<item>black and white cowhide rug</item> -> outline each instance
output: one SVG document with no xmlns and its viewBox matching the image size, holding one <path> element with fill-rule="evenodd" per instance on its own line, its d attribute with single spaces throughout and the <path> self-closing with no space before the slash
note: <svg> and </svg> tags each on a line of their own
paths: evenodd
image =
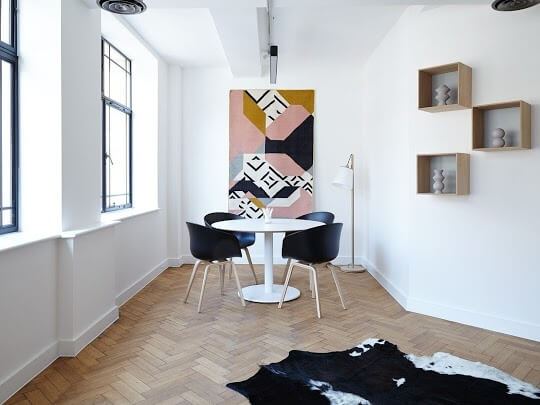
<svg viewBox="0 0 540 405">
<path fill-rule="evenodd" d="M 401 353 L 396 346 L 381 339 L 369 339 L 356 347 L 342 352 L 318 353 L 291 350 L 288 357 L 280 362 L 262 366 L 256 374 L 247 380 L 226 385 L 248 398 L 252 404 L 332 404 L 339 405 L 358 404 L 362 405 L 375 404 L 527 404 L 540 399 L 540 390 L 497 369 L 478 362 L 473 362 L 445 353 L 436 353 L 432 356 L 419 356 Z"/>
</svg>

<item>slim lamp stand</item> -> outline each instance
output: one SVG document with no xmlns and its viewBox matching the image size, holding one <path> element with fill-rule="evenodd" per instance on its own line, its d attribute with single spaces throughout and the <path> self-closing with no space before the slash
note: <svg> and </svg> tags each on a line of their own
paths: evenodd
<svg viewBox="0 0 540 405">
<path fill-rule="evenodd" d="M 351 190 L 351 214 L 352 222 L 351 231 L 352 229 L 351 240 L 352 264 L 341 266 L 336 266 L 342 271 L 348 273 L 361 273 L 367 271 L 363 266 L 355 264 L 355 239 L 354 235 L 355 225 L 355 193 L 354 170 L 354 155 L 351 154 L 345 167 L 341 167 L 341 172 L 336 177 L 333 184 Z"/>
</svg>

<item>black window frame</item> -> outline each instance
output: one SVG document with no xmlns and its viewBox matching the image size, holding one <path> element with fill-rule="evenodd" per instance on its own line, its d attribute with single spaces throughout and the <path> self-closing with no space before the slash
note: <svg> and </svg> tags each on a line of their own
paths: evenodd
<svg viewBox="0 0 540 405">
<path fill-rule="evenodd" d="M 133 207 L 133 109 L 118 102 L 106 96 L 105 97 L 104 80 L 105 58 L 105 46 L 109 46 L 125 58 L 130 63 L 129 85 L 130 89 L 129 96 L 130 98 L 129 103 L 132 107 L 132 60 L 128 57 L 104 37 L 102 37 L 101 46 L 101 84 L 102 106 L 102 199 L 102 213 L 117 211 Z M 107 153 L 107 147 L 106 143 L 107 137 L 107 130 L 106 126 L 107 122 L 106 116 L 108 107 L 114 108 L 129 116 L 129 132 L 128 136 L 129 166 L 129 191 L 127 194 L 129 197 L 129 202 L 125 204 L 111 207 L 107 205 L 107 199 L 112 196 L 107 194 L 107 161 L 111 159 Z M 109 58 L 109 63 L 115 63 L 114 61 Z M 109 73 L 109 84 L 111 78 Z"/>
<path fill-rule="evenodd" d="M 12 199 L 11 207 L 2 207 L 2 193 L 1 176 L 0 179 L 0 235 L 19 231 L 19 131 L 19 97 L 18 84 L 19 76 L 18 53 L 18 30 L 17 25 L 18 21 L 17 14 L 18 9 L 17 4 L 17 0 L 11 0 L 9 12 L 10 12 L 11 44 L 0 41 L 0 60 L 12 64 L 11 91 L 11 126 L 12 146 L 11 171 L 12 183 L 11 181 L 12 191 L 11 193 Z M 6 209 L 12 209 L 12 220 L 13 224 L 7 226 L 3 226 L 3 222 L 2 211 Z M 1 125 L 0 128 L 0 174 L 2 161 L 1 148 Z"/>
</svg>

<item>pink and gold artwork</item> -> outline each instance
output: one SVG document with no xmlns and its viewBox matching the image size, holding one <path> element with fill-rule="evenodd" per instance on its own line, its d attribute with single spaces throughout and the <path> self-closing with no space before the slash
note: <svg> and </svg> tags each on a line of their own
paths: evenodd
<svg viewBox="0 0 540 405">
<path fill-rule="evenodd" d="M 313 162 L 314 90 L 230 90 L 229 147 L 229 211 L 250 218 L 262 218 L 262 208 L 274 208 L 273 216 L 294 218 L 312 211 L 313 199 Z"/>
</svg>

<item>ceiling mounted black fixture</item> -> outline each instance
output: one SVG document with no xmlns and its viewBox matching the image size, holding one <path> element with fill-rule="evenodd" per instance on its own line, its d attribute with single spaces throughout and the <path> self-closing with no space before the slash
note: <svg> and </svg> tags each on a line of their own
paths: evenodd
<svg viewBox="0 0 540 405">
<path fill-rule="evenodd" d="M 103 9 L 110 12 L 118 14 L 126 15 L 130 15 L 139 14 L 145 11 L 146 7 L 145 3 L 141 0 L 97 0 L 97 4 Z"/>
<path fill-rule="evenodd" d="M 524 9 L 540 4 L 540 0 L 495 0 L 492 4 L 492 9 L 499 11 L 515 11 Z"/>
</svg>

